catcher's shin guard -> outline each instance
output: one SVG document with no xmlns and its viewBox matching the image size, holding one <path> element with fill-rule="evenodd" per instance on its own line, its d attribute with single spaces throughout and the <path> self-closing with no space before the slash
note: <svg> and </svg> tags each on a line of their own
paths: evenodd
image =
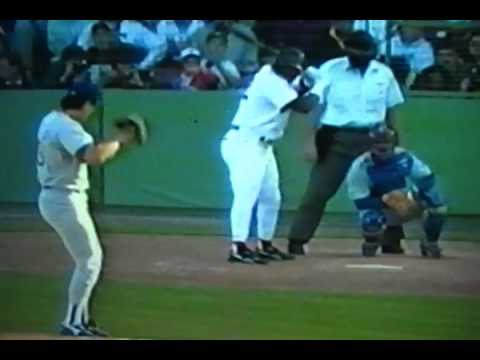
<svg viewBox="0 0 480 360">
<path fill-rule="evenodd" d="M 361 215 L 361 224 L 362 230 L 365 236 L 370 237 L 380 237 L 383 233 L 386 222 L 386 218 L 382 212 L 377 210 L 365 210 Z"/>
<path fill-rule="evenodd" d="M 438 242 L 447 219 L 446 210 L 442 209 L 438 210 L 426 210 L 424 216 L 424 221 L 423 226 L 425 234 L 425 241 L 421 243 L 420 248 L 422 256 L 426 257 L 439 258 L 442 256 L 442 251 L 438 244 Z"/>
<path fill-rule="evenodd" d="M 365 257 L 375 257 L 380 246 L 380 244 L 377 237 L 371 237 L 365 236 L 365 241 L 362 245 L 362 255 Z"/>
<path fill-rule="evenodd" d="M 446 212 L 438 212 L 427 210 L 426 209 L 424 217 L 423 227 L 425 234 L 427 242 L 438 242 L 442 231 L 446 222 L 447 217 Z"/>
<path fill-rule="evenodd" d="M 384 214 L 380 211 L 374 210 L 366 210 L 361 216 L 361 224 L 364 237 L 365 241 L 362 245 L 362 255 L 366 257 L 372 257 L 376 256 L 379 247 L 380 247 L 386 221 Z"/>
</svg>

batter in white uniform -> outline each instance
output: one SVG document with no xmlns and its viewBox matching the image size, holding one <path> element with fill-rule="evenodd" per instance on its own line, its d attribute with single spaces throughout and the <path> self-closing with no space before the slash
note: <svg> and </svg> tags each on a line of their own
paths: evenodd
<svg viewBox="0 0 480 360">
<path fill-rule="evenodd" d="M 228 261 L 252 264 L 256 263 L 264 264 L 271 260 L 291 260 L 295 257 L 282 252 L 272 245 L 281 201 L 278 170 L 273 148 L 273 144 L 283 136 L 291 110 L 307 113 L 317 105 L 319 100 L 301 76 L 303 72 L 304 53 L 296 49 L 285 49 L 280 54 L 275 64 L 264 66 L 256 76 L 242 99 L 230 130 L 226 135 L 221 145 L 222 156 L 228 167 L 234 197 L 231 212 L 232 247 Z M 254 205 L 257 204 L 258 244 L 256 251 L 252 251 L 246 246 Z M 294 86 L 294 81 L 299 86 Z"/>
<path fill-rule="evenodd" d="M 95 145 L 92 137 L 83 129 L 82 124 L 93 113 L 97 98 L 97 89 L 87 84 L 76 84 L 61 101 L 61 110 L 54 110 L 44 117 L 38 130 L 38 148 L 37 167 L 38 179 L 42 188 L 39 198 L 39 207 L 42 217 L 58 234 L 75 263 L 75 269 L 69 286 L 68 309 L 60 334 L 70 336 L 108 336 L 105 332 L 99 329 L 89 317 L 89 300 L 93 289 L 98 279 L 102 264 L 102 251 L 92 219 L 89 213 L 87 192 L 89 186 L 87 165 L 101 165 L 116 155 L 122 145 L 126 145 L 133 141 L 133 134 L 124 132 L 115 139 Z"/>
</svg>

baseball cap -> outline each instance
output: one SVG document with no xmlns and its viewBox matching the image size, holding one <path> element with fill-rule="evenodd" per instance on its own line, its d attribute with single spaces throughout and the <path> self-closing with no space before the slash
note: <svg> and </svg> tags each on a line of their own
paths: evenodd
<svg viewBox="0 0 480 360">
<path fill-rule="evenodd" d="M 201 58 L 201 54 L 199 50 L 194 48 L 186 48 L 181 52 L 180 57 L 181 60 L 184 60 L 190 57 L 194 57 Z"/>
<path fill-rule="evenodd" d="M 86 102 L 87 101 L 91 103 L 92 105 L 96 105 L 97 102 L 100 97 L 100 93 L 98 87 L 90 83 L 82 82 L 78 82 L 73 84 L 68 88 L 67 93 L 68 96 L 76 96 L 82 99 Z"/>
</svg>

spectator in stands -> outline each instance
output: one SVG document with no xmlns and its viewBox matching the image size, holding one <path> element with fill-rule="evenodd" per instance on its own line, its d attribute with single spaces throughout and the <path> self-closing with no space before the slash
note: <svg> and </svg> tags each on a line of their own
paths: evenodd
<svg viewBox="0 0 480 360">
<path fill-rule="evenodd" d="M 461 89 L 461 81 L 467 77 L 467 70 L 464 62 L 455 48 L 448 46 L 442 46 L 437 50 L 436 55 L 436 64 L 442 67 L 448 74 L 452 81 L 451 88 L 457 91 Z"/>
<path fill-rule="evenodd" d="M 156 26 L 156 32 L 163 40 L 165 37 L 168 45 L 168 56 L 172 58 L 178 56 L 185 48 L 194 46 L 192 38 L 194 34 L 205 27 L 205 22 L 201 20 L 159 20 Z"/>
<path fill-rule="evenodd" d="M 240 86 L 241 76 L 237 68 L 234 63 L 226 58 L 226 53 L 228 45 L 228 34 L 221 32 L 213 32 L 207 36 L 204 56 L 205 58 L 202 62 L 202 66 L 215 74 L 220 80 L 219 88 L 222 89 L 236 88 Z"/>
<path fill-rule="evenodd" d="M 8 42 L 4 33 L 0 33 L 0 54 L 5 54 L 9 53 L 9 46 Z"/>
<path fill-rule="evenodd" d="M 149 70 L 157 63 L 161 61 L 165 57 L 167 50 L 167 45 L 166 38 L 162 38 L 150 30 L 139 20 L 100 20 L 85 28 L 78 40 L 78 45 L 85 50 L 92 48 L 94 41 L 92 31 L 94 24 L 100 22 L 105 23 L 112 31 L 114 38 L 118 42 L 129 45 L 136 48 L 143 53 L 142 60 L 138 61 L 137 66 L 138 70 Z"/>
<path fill-rule="evenodd" d="M 443 66 L 439 65 L 434 65 L 421 72 L 416 78 L 411 88 L 413 90 L 440 91 L 449 91 L 458 90 L 458 87 L 455 87 L 455 84 L 451 75 Z"/>
<path fill-rule="evenodd" d="M 468 67 L 467 76 L 463 80 L 461 84 L 461 89 L 464 91 L 480 91 L 480 34 L 477 33 L 472 36 L 469 43 L 469 52 Z"/>
<path fill-rule="evenodd" d="M 167 53 L 167 47 L 168 49 L 166 38 L 163 38 L 151 31 L 138 20 L 123 20 L 120 25 L 120 40 L 125 43 L 144 49 L 147 53 L 145 57 L 136 67 L 140 70 L 149 70 L 154 67 L 154 65 L 158 63 L 164 59 Z"/>
<path fill-rule="evenodd" d="M 29 82 L 26 78 L 25 73 L 19 58 L 5 51 L 0 53 L 0 89 L 24 88 L 29 86 Z"/>
<path fill-rule="evenodd" d="M 115 41 L 115 36 L 113 31 L 107 23 L 103 22 L 97 22 L 91 29 L 93 44 L 88 50 L 88 60 L 93 64 L 89 67 L 87 76 L 90 82 L 100 87 L 137 88 L 143 88 L 144 84 L 140 77 L 139 73 L 129 62 L 125 56 L 121 52 L 122 47 L 119 43 Z"/>
<path fill-rule="evenodd" d="M 433 49 L 430 43 L 425 39 L 423 30 L 422 28 L 409 26 L 402 26 L 399 30 L 398 34 L 391 39 L 391 56 L 401 56 L 405 58 L 409 65 L 411 73 L 407 82 L 407 86 L 410 86 L 413 82 L 416 76 L 422 72 L 425 69 L 435 64 L 435 62 Z"/>
<path fill-rule="evenodd" d="M 254 31 L 256 20 L 236 20 L 229 25 L 228 46 L 226 52 L 226 58 L 234 63 L 242 76 L 247 76 L 254 73 L 258 70 L 258 60 L 259 42 Z"/>
<path fill-rule="evenodd" d="M 120 41 L 119 34 L 120 28 L 120 24 L 122 20 L 98 20 L 93 22 L 86 27 L 84 29 L 78 38 L 77 45 L 86 51 L 90 48 L 94 46 L 93 30 L 92 30 L 95 25 L 99 23 L 103 23 L 107 25 L 111 30 L 114 38 L 118 42 Z"/>
<path fill-rule="evenodd" d="M 76 46 L 69 46 L 64 49 L 59 60 L 52 63 L 50 67 L 45 81 L 45 85 L 50 88 L 66 88 L 72 85 L 73 83 L 85 81 L 89 67 L 87 59 L 86 52 Z"/>
<path fill-rule="evenodd" d="M 30 86 L 31 83 L 27 77 L 24 67 L 19 56 L 12 51 L 9 43 L 5 34 L 0 33 L 0 88 L 4 89 L 7 88 L 21 88 Z"/>
<path fill-rule="evenodd" d="M 387 43 L 387 32 L 388 20 L 355 20 L 353 26 L 353 30 L 362 30 L 368 32 L 375 40 L 377 44 L 379 51 L 379 55 L 384 56 L 386 55 Z"/>
<path fill-rule="evenodd" d="M 48 20 L 47 28 L 48 48 L 54 56 L 55 60 L 59 59 L 64 49 L 77 43 L 79 36 L 83 33 L 84 29 L 94 22 L 93 20 Z"/>
<path fill-rule="evenodd" d="M 19 56 L 25 69 L 26 78 L 35 85 L 37 85 L 38 80 L 43 77 L 50 64 L 51 53 L 48 48 L 48 38 L 47 34 L 48 20 L 17 20 L 15 24 L 15 28 L 12 45 Z"/>
<path fill-rule="evenodd" d="M 11 42 L 11 38 L 14 32 L 15 25 L 18 20 L 0 20 L 0 35 L 4 36 L 9 43 Z"/>
<path fill-rule="evenodd" d="M 200 51 L 194 48 L 188 48 L 183 50 L 180 57 L 183 65 L 183 71 L 173 85 L 174 89 L 195 91 L 196 90 L 215 90 L 219 88 L 220 79 L 210 70 L 202 66 L 202 59 Z"/>
</svg>

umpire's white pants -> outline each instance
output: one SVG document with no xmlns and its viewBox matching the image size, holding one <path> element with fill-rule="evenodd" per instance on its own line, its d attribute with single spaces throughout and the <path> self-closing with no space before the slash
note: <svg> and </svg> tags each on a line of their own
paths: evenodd
<svg viewBox="0 0 480 360">
<path fill-rule="evenodd" d="M 279 175 L 276 161 L 272 146 L 261 143 L 258 136 L 251 134 L 246 134 L 240 131 L 233 130 L 228 132 L 221 144 L 221 150 L 222 156 L 227 165 L 229 170 L 231 186 L 233 191 L 233 204 L 231 210 L 231 221 L 232 241 L 237 242 L 244 242 L 248 240 L 253 208 L 257 203 L 257 230 L 259 239 L 267 241 L 272 240 L 274 236 L 281 203 L 281 196 L 279 188 Z"/>
<path fill-rule="evenodd" d="M 65 319 L 65 323 L 77 324 L 88 320 L 88 306 L 90 296 L 99 276 L 102 264 L 102 251 L 93 222 L 88 209 L 88 198 L 86 194 L 59 190 L 43 190 L 39 197 L 39 209 L 42 216 L 45 220 L 58 234 L 75 262 L 75 270 L 69 286 L 69 313 Z"/>
</svg>

